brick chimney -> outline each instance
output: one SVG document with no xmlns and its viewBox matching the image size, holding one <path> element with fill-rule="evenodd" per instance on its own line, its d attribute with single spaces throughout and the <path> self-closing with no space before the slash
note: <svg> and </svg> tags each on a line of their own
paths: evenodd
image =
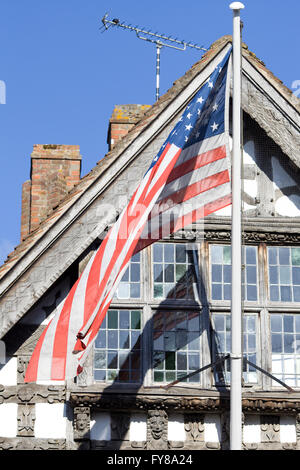
<svg viewBox="0 0 300 470">
<path fill-rule="evenodd" d="M 141 119 L 143 115 L 151 106 L 149 105 L 127 104 L 129 105 L 116 105 L 113 112 L 109 122 L 109 125 L 107 141 L 110 151 L 116 143 L 118 141 L 124 137 L 137 122 Z"/>
<path fill-rule="evenodd" d="M 33 151 L 31 155 L 31 179 L 24 183 L 22 189 L 21 241 L 40 224 L 47 216 L 50 210 L 56 207 L 64 197 L 80 180 L 81 162 L 81 158 L 79 146 L 75 145 L 34 145 Z"/>
</svg>

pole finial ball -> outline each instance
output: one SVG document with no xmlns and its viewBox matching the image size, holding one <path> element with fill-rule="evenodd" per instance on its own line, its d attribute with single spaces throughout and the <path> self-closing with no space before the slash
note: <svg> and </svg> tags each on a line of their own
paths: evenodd
<svg viewBox="0 0 300 470">
<path fill-rule="evenodd" d="M 231 3 L 229 7 L 231 8 L 229 9 L 236 10 L 240 10 L 245 8 L 244 4 L 240 2 L 235 2 Z"/>
</svg>

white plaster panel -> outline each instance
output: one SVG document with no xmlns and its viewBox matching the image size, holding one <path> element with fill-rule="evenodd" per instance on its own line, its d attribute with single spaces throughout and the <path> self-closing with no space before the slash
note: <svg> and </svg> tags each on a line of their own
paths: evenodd
<svg viewBox="0 0 300 470">
<path fill-rule="evenodd" d="M 204 424 L 204 436 L 205 442 L 221 442 L 221 429 L 220 416 L 218 415 L 205 415 Z"/>
<path fill-rule="evenodd" d="M 0 404 L 0 437 L 16 437 L 17 433 L 17 413 L 18 405 L 15 403 L 9 403 L 5 404 Z"/>
<path fill-rule="evenodd" d="M 242 204 L 242 210 L 245 211 L 252 209 L 253 209 L 257 206 L 253 205 L 250 205 L 243 201 Z"/>
<path fill-rule="evenodd" d="M 250 415 L 245 417 L 245 423 L 243 429 L 243 442 L 246 443 L 257 443 L 261 442 L 261 435 L 260 420 L 260 416 L 258 415 Z"/>
<path fill-rule="evenodd" d="M 257 196 L 257 181 L 255 180 L 250 180 L 244 179 L 242 185 L 245 192 L 253 198 Z"/>
<path fill-rule="evenodd" d="M 90 424 L 90 435 L 92 440 L 111 440 L 111 421 L 110 414 L 108 413 L 104 413 L 100 412 L 98 413 L 93 413 L 92 418 Z"/>
<path fill-rule="evenodd" d="M 281 416 L 280 419 L 280 438 L 281 442 L 286 443 L 294 443 L 297 441 L 296 432 L 296 426 L 295 417 L 289 416 Z"/>
<path fill-rule="evenodd" d="M 129 437 L 130 441 L 134 441 L 138 442 L 147 440 L 147 419 L 146 415 L 138 413 L 134 414 L 132 414 L 130 420 Z"/>
<path fill-rule="evenodd" d="M 230 205 L 228 206 L 227 206 L 219 210 L 214 212 L 212 215 L 222 216 L 226 216 L 230 217 L 231 215 L 231 208 L 232 206 Z"/>
<path fill-rule="evenodd" d="M 297 207 L 300 207 L 300 197 L 297 195 L 291 195 L 290 197 L 286 196 L 283 196 L 278 199 L 275 204 L 275 209 L 278 214 L 282 216 L 291 217 L 296 217 L 300 216 L 300 209 Z"/>
<path fill-rule="evenodd" d="M 66 413 L 66 408 L 64 404 L 60 404 L 37 403 L 36 405 L 35 438 L 66 438 L 66 426 L 67 422 Z"/>
<path fill-rule="evenodd" d="M 184 441 L 186 438 L 184 426 L 184 416 L 181 414 L 171 414 L 168 419 L 168 440 L 173 441 Z"/>
<path fill-rule="evenodd" d="M 17 360 L 16 356 L 11 358 L 7 358 L 7 360 L 6 364 L 0 364 L 0 384 L 4 385 L 5 386 L 12 386 L 17 385 Z"/>
</svg>

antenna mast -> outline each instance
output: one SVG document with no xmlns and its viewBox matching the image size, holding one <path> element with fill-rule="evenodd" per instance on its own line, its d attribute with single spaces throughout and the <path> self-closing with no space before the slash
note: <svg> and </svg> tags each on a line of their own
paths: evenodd
<svg viewBox="0 0 300 470">
<path fill-rule="evenodd" d="M 168 36 L 164 35 L 165 34 L 154 33 L 150 30 L 142 29 L 136 26 L 135 27 L 130 24 L 121 23 L 119 19 L 116 18 L 112 20 L 108 19 L 108 14 L 106 13 L 102 19 L 103 26 L 101 27 L 101 31 L 104 32 L 112 26 L 116 27 L 116 26 L 130 31 L 134 31 L 138 38 L 152 43 L 156 45 L 156 102 L 159 98 L 160 94 L 160 51 L 162 47 L 167 47 L 181 51 L 185 51 L 188 47 L 193 48 L 199 50 L 206 51 L 208 50 L 196 44 Z"/>
</svg>

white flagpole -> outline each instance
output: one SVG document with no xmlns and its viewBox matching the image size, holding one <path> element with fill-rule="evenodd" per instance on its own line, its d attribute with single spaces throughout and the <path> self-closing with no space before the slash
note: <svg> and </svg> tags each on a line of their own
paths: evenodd
<svg viewBox="0 0 300 470">
<path fill-rule="evenodd" d="M 240 10 L 244 8 L 243 4 L 239 2 L 234 2 L 229 6 L 233 11 L 233 124 L 232 179 L 232 231 L 231 235 L 232 251 L 232 290 L 231 313 L 231 353 L 230 362 L 231 368 L 230 407 L 230 450 L 242 450 L 242 390 L 241 386 L 242 370 L 242 320 L 241 307 L 242 303 L 241 286 L 242 279 L 241 274 L 241 192 L 241 33 Z"/>
</svg>

